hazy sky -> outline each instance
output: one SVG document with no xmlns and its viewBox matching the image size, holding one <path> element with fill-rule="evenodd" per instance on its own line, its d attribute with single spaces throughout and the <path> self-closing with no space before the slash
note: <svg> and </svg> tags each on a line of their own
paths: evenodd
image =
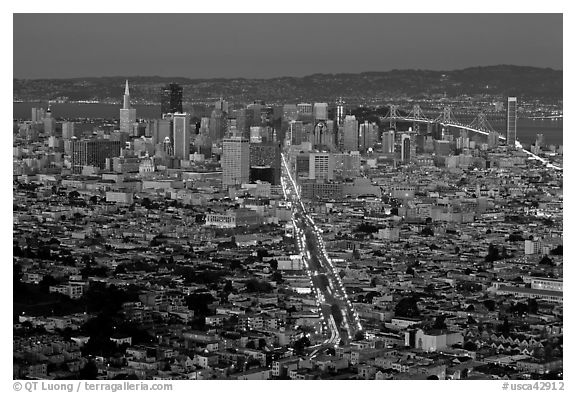
<svg viewBox="0 0 576 393">
<path fill-rule="evenodd" d="M 154 75 L 199 78 L 222 77 L 249 77 L 301 76 L 316 73 L 379 71 L 395 69 L 420 69 L 449 70 L 481 65 L 509 64 L 548 67 L 562 70 L 562 14 L 14 14 L 14 78 L 64 78 L 69 77 Z"/>
</svg>

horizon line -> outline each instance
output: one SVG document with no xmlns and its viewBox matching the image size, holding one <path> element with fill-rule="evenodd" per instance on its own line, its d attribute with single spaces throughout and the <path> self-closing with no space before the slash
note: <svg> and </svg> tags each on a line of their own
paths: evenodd
<svg viewBox="0 0 576 393">
<path fill-rule="evenodd" d="M 532 68 L 544 70 L 551 70 L 557 72 L 563 72 L 563 69 L 557 69 L 550 67 L 533 66 L 529 65 L 505 64 L 495 64 L 493 65 L 486 65 L 472 66 L 461 68 L 457 68 L 449 70 L 443 69 L 401 68 L 397 68 L 379 71 L 374 70 L 370 71 L 346 72 L 328 73 L 317 72 L 300 76 L 291 76 L 287 75 L 266 77 L 244 77 L 240 76 L 232 77 L 197 77 L 177 76 L 147 75 L 135 75 L 129 76 L 125 75 L 97 76 L 52 77 L 36 77 L 32 78 L 22 77 L 13 77 L 13 80 L 24 80 L 28 81 L 41 80 L 56 80 L 106 78 L 165 78 L 199 80 L 227 79 L 266 80 L 288 78 L 304 78 L 317 75 L 354 75 L 372 73 L 384 73 L 398 71 L 438 72 L 447 72 L 462 71 L 470 69 L 479 68 L 509 67 Z"/>
</svg>

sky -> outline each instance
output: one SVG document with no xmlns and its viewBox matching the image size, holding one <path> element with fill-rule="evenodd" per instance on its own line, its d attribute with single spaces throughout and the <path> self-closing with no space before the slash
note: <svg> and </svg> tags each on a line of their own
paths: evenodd
<svg viewBox="0 0 576 393">
<path fill-rule="evenodd" d="M 317 73 L 352 73 L 398 69 L 450 70 L 485 65 L 508 64 L 563 69 L 563 14 L 380 14 L 13 14 L 13 73 L 15 78 L 63 78 L 101 76 L 177 76 L 195 78 L 267 78 L 283 76 L 302 76 Z"/>
</svg>

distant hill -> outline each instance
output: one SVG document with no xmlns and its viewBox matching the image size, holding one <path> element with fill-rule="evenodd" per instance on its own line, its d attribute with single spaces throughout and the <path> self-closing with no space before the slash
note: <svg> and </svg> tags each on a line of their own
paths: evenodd
<svg viewBox="0 0 576 393">
<path fill-rule="evenodd" d="M 554 69 L 503 65 L 498 65 L 449 71 L 407 70 L 395 70 L 383 72 L 366 72 L 355 74 L 315 74 L 303 77 L 283 77 L 268 79 L 247 79 L 243 78 L 221 79 L 193 79 L 178 77 L 140 76 L 97 77 L 66 79 L 38 79 L 32 80 L 14 79 L 13 99 L 27 101 L 57 99 L 120 102 L 123 93 L 125 80 L 130 79 L 131 96 L 135 102 L 159 102 L 160 87 L 172 81 L 181 84 L 184 89 L 184 102 L 202 102 L 220 97 L 236 103 L 259 99 L 269 102 L 332 101 L 341 96 L 348 102 L 365 102 L 399 98 L 437 98 L 445 95 L 449 97 L 484 94 L 494 96 L 514 95 L 526 99 L 541 99 L 547 101 L 557 101 L 562 99 L 563 87 L 563 71 Z"/>
</svg>

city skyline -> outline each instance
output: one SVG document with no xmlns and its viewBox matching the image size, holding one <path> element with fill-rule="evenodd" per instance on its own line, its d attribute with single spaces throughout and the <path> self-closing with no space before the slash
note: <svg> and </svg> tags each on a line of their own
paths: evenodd
<svg viewBox="0 0 576 393">
<path fill-rule="evenodd" d="M 398 69 L 450 70 L 485 65 L 507 64 L 562 69 L 562 38 L 563 18 L 561 14 L 215 14 L 14 14 L 14 77 L 34 79 L 132 75 L 154 75 L 170 77 L 211 78 L 266 78 L 310 75 L 316 73 L 352 73 Z M 187 43 L 174 52 L 166 43 L 180 41 Z M 40 53 L 43 62 L 34 61 Z M 405 29 L 412 25 L 418 29 Z"/>
</svg>

